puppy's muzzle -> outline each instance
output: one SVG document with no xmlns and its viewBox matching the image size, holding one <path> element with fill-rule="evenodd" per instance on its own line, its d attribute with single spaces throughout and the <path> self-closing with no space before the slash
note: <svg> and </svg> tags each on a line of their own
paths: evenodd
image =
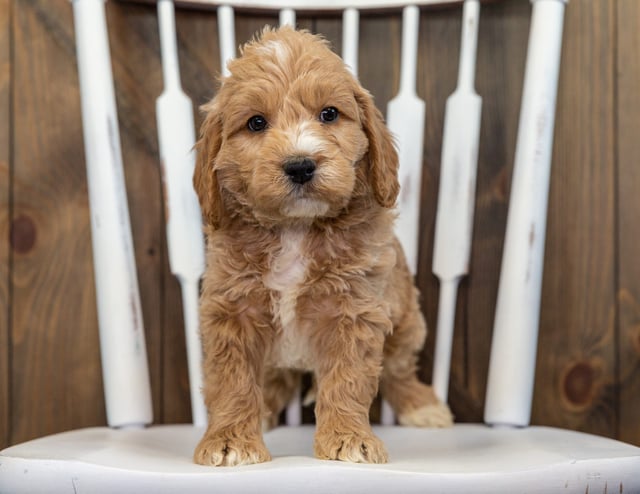
<svg viewBox="0 0 640 494">
<path fill-rule="evenodd" d="M 284 171 L 291 181 L 297 184 L 303 184 L 309 181 L 313 178 L 316 168 L 316 164 L 314 160 L 307 158 L 298 158 L 285 162 L 283 169 Z"/>
</svg>

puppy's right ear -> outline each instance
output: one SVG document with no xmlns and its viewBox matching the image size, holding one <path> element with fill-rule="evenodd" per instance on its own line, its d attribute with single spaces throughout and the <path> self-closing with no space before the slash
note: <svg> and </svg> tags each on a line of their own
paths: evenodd
<svg viewBox="0 0 640 494">
<path fill-rule="evenodd" d="M 205 119 L 201 127 L 200 137 L 195 147 L 197 155 L 193 181 L 195 190 L 198 196 L 203 216 L 206 222 L 215 228 L 219 227 L 222 211 L 222 199 L 220 193 L 214 165 L 216 157 L 220 149 L 222 139 L 221 135 L 222 126 L 218 109 L 215 100 L 201 107 L 206 113 Z"/>
</svg>

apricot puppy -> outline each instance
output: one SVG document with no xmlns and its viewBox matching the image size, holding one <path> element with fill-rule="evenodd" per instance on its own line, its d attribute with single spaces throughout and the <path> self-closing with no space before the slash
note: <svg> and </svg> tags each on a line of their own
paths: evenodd
<svg viewBox="0 0 640 494">
<path fill-rule="evenodd" d="M 303 31 L 265 29 L 257 38 L 244 46 L 241 57 L 229 63 L 230 76 L 223 78 L 217 96 L 203 108 L 207 112 L 197 147 L 198 157 L 194 181 L 205 219 L 207 239 L 207 265 L 200 308 L 204 351 L 204 394 L 209 416 L 209 427 L 194 453 L 195 462 L 207 465 L 235 465 L 262 462 L 271 459 L 262 438 L 262 424 L 272 422 L 295 392 L 300 371 L 313 371 L 317 383 L 315 453 L 317 458 L 376 463 L 387 462 L 386 448 L 371 430 L 367 414 L 379 387 L 403 424 L 419 426 L 448 426 L 452 420 L 449 410 L 416 376 L 416 360 L 426 335 L 425 323 L 418 306 L 417 293 L 400 247 L 392 232 L 398 190 L 397 156 L 392 139 L 369 93 L 363 89 L 322 38 Z"/>
</svg>

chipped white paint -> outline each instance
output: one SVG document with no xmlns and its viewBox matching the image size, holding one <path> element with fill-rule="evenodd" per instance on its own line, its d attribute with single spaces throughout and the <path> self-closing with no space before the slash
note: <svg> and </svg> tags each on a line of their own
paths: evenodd
<svg viewBox="0 0 640 494">
<path fill-rule="evenodd" d="M 339 11 L 348 8 L 356 8 L 361 10 L 374 9 L 398 9 L 407 5 L 406 0 L 279 0 L 275 1 L 271 0 L 234 0 L 233 5 L 239 8 L 276 10 L 281 9 L 292 9 L 302 11 Z M 174 0 L 177 5 L 187 5 L 191 6 L 198 5 L 202 6 L 207 5 L 211 6 L 228 4 L 227 0 Z M 423 6 L 450 4 L 460 4 L 464 0 L 416 0 L 410 3 L 414 5 Z"/>
<path fill-rule="evenodd" d="M 278 332 L 274 344 L 270 363 L 277 367 L 288 367 L 302 369 L 311 369 L 311 357 L 308 338 L 301 330 L 297 324 L 297 316 L 296 311 L 299 288 L 305 278 L 307 266 L 307 261 L 303 255 L 303 244 L 306 233 L 302 230 L 285 230 L 281 235 L 281 249 L 273 261 L 269 272 L 263 280 L 266 287 L 276 292 L 272 302 L 272 311 Z"/>
<path fill-rule="evenodd" d="M 492 342 L 484 419 L 489 424 L 524 426 L 529 425 L 534 383 L 548 197 L 556 97 L 560 60 L 565 4 L 560 0 L 535 0 L 533 7 L 514 167 Z"/>
<path fill-rule="evenodd" d="M 416 275 L 418 262 L 418 243 L 421 185 L 422 179 L 425 102 L 416 94 L 417 51 L 418 47 L 419 9 L 414 5 L 403 8 L 400 90 L 396 97 L 389 102 L 387 109 L 387 125 L 397 140 L 399 163 L 398 178 L 401 189 L 398 204 L 400 214 L 395 225 L 395 232 L 404 250 L 411 273 Z"/>
<path fill-rule="evenodd" d="M 167 241 L 171 271 L 178 279 L 181 285 L 190 388 L 191 406 L 194 425 L 204 426 L 207 422 L 207 415 L 202 392 L 202 347 L 199 335 L 199 281 L 204 271 L 205 261 L 202 215 L 192 181 L 195 167 L 195 129 L 192 103 L 181 88 L 179 70 L 173 2 L 169 0 L 159 0 L 158 13 L 164 84 L 164 89 L 156 103 L 156 107 L 160 160 L 164 185 L 164 198 L 167 212 L 166 225 Z"/>
<path fill-rule="evenodd" d="M 482 101 L 474 89 L 477 39 L 480 5 L 478 0 L 466 0 L 463 11 L 461 46 L 457 89 L 447 100 L 445 117 L 433 258 L 433 271 L 440 280 L 439 302 L 433 377 L 433 385 L 437 396 L 443 401 L 447 401 L 457 293 L 457 289 L 460 279 L 467 274 L 470 256 L 475 199 L 477 162 Z"/>
<path fill-rule="evenodd" d="M 77 49 L 86 163 L 91 215 L 92 239 L 104 387 L 108 422 L 110 426 L 141 426 L 152 421 L 151 395 L 143 324 L 123 168 L 111 64 L 103 0 L 75 0 L 73 4 Z"/>
</svg>

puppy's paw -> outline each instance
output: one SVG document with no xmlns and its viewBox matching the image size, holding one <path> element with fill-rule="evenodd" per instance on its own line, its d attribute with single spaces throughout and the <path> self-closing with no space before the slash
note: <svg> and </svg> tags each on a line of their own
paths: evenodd
<svg viewBox="0 0 640 494">
<path fill-rule="evenodd" d="M 330 432 L 324 433 L 320 432 L 316 434 L 314 449 L 316 457 L 320 459 L 337 460 L 359 463 L 386 463 L 388 460 L 388 455 L 385 447 L 380 439 L 370 432 L 356 432 L 346 433 Z"/>
<path fill-rule="evenodd" d="M 398 416 L 398 422 L 402 425 L 420 427 L 434 427 L 438 428 L 449 427 L 453 425 L 453 416 L 448 406 L 439 401 L 435 403 L 426 405 L 412 411 L 403 413 Z"/>
<path fill-rule="evenodd" d="M 215 436 L 205 435 L 196 448 L 194 455 L 194 461 L 199 464 L 209 466 L 232 466 L 253 464 L 270 461 L 271 457 L 261 438 L 255 439 L 243 439 L 235 437 L 228 437 L 221 434 Z"/>
</svg>

